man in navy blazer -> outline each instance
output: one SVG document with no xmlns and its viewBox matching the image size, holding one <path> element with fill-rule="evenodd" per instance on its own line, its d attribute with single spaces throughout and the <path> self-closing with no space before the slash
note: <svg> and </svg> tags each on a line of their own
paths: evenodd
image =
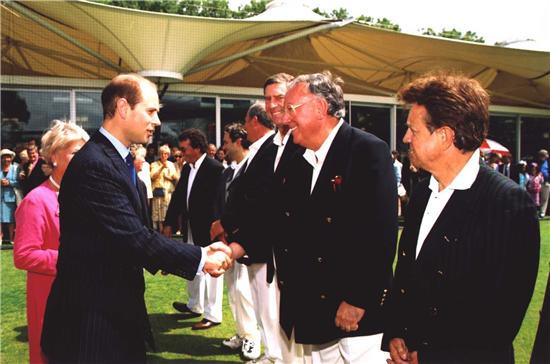
<svg viewBox="0 0 550 364">
<path fill-rule="evenodd" d="M 155 85 L 139 75 L 127 74 L 114 77 L 102 92 L 104 120 L 101 128 L 71 161 L 63 180 L 59 196 L 60 210 L 60 243 L 56 277 L 47 303 L 42 336 L 42 348 L 50 363 L 145 363 L 145 341 L 152 342 L 145 303 L 143 269 L 153 273 L 160 269 L 188 279 L 193 279 L 199 270 L 218 276 L 228 267 L 227 249 L 221 242 L 204 248 L 182 244 L 164 237 L 150 228 L 143 184 L 138 184 L 129 148 L 134 143 L 147 143 L 160 123 L 158 116 L 159 101 Z"/>
<path fill-rule="evenodd" d="M 409 144 L 410 163 L 431 173 L 431 178 L 419 183 L 412 193 L 399 246 L 395 278 L 389 301 L 389 319 L 384 338 L 384 345 L 390 349 L 391 363 L 514 363 L 512 342 L 519 329 L 533 292 L 538 267 L 540 240 L 536 207 L 526 192 L 510 179 L 480 163 L 479 147 L 487 135 L 489 118 L 489 95 L 477 81 L 463 76 L 444 73 L 423 76 L 399 90 L 399 98 L 412 106 L 409 112 L 404 143 Z"/>
</svg>

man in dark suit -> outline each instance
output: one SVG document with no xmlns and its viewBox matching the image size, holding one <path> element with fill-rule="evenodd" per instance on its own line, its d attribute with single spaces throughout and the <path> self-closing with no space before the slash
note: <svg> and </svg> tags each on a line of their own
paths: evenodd
<svg viewBox="0 0 550 364">
<path fill-rule="evenodd" d="M 181 222 L 184 239 L 188 244 L 204 247 L 210 245 L 210 227 L 213 221 L 217 219 L 216 210 L 217 197 L 219 182 L 223 168 L 222 164 L 213 158 L 209 158 L 207 154 L 207 139 L 203 132 L 197 129 L 187 129 L 179 137 L 179 146 L 187 162 L 182 169 L 180 178 L 173 194 L 166 214 L 164 232 L 165 236 L 170 237 L 178 228 Z M 174 302 L 173 307 L 180 311 L 200 314 L 204 314 L 204 318 L 199 322 L 193 325 L 192 330 L 207 329 L 220 324 L 222 320 L 223 278 L 218 278 L 203 274 L 199 274 L 187 285 L 189 299 L 188 303 Z"/>
<path fill-rule="evenodd" d="M 143 268 L 153 273 L 160 269 L 188 279 L 193 279 L 199 270 L 220 276 L 227 267 L 227 249 L 220 243 L 204 248 L 182 244 L 164 237 L 147 226 L 148 216 L 143 185 L 138 183 L 128 147 L 133 143 L 147 143 L 160 123 L 158 117 L 159 101 L 155 85 L 141 76 L 131 74 L 115 76 L 102 92 L 104 119 L 102 127 L 72 160 L 64 177 L 59 197 L 61 234 L 56 279 L 53 284 L 46 308 L 42 337 L 42 348 L 50 363 L 145 363 L 145 340 L 152 339 L 144 299 L 144 287 Z"/>
<path fill-rule="evenodd" d="M 24 197 L 33 189 L 38 186 L 46 180 L 47 176 L 44 171 L 44 167 L 48 167 L 44 160 L 40 156 L 36 145 L 32 144 L 27 148 L 27 152 L 29 156 L 29 161 L 22 166 L 21 172 L 19 177 L 22 187 Z"/>
<path fill-rule="evenodd" d="M 487 134 L 489 117 L 489 95 L 476 80 L 457 75 L 438 73 L 421 77 L 398 91 L 400 99 L 411 105 L 407 122 L 408 129 L 403 140 L 409 147 L 409 154 L 412 164 L 431 173 L 430 179 L 420 182 L 413 192 L 399 246 L 396 273 L 389 303 L 389 320 L 383 341 L 390 349 L 391 363 L 513 363 L 513 343 L 531 298 L 537 273 L 540 241 L 536 207 L 526 192 L 510 179 L 480 163 L 479 147 Z"/>
<path fill-rule="evenodd" d="M 285 98 L 285 119 L 291 129 L 294 142 L 308 149 L 297 158 L 293 158 L 281 179 L 282 188 L 277 198 L 282 207 L 273 224 L 279 233 L 271 240 L 275 255 L 276 276 L 280 292 L 280 323 L 288 338 L 294 354 L 299 356 L 301 346 L 305 355 L 310 355 L 314 363 L 331 362 L 382 362 L 388 356 L 380 350 L 382 326 L 382 307 L 392 279 L 392 265 L 397 231 L 396 190 L 396 184 L 388 146 L 375 136 L 351 127 L 344 122 L 345 108 L 342 89 L 329 73 L 298 76 L 291 84 Z M 239 239 L 229 245 L 237 257 L 241 248 Z M 249 246 L 241 244 L 249 255 Z"/>
</svg>

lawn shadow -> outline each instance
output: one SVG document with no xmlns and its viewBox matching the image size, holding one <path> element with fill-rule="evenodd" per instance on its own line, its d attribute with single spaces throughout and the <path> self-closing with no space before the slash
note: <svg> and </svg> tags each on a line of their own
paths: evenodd
<svg viewBox="0 0 550 364">
<path fill-rule="evenodd" d="M 17 341 L 22 342 L 28 342 L 28 332 L 26 324 L 25 326 L 14 327 L 13 331 L 17 332 L 17 336 L 15 338 Z"/>
<path fill-rule="evenodd" d="M 238 362 L 238 359 L 231 360 L 230 357 L 235 357 L 235 352 L 229 352 L 222 347 L 221 342 L 226 338 L 222 337 L 203 336 L 200 332 L 188 333 L 189 328 L 200 319 L 199 318 L 183 314 L 167 314 L 155 313 L 149 315 L 152 330 L 155 341 L 157 353 L 152 353 L 148 353 L 148 358 L 152 359 L 151 362 L 162 362 L 166 361 L 186 363 L 194 363 L 205 362 L 205 360 L 175 359 L 165 359 L 156 355 L 165 352 L 188 355 L 192 357 L 221 356 L 228 356 L 228 360 L 216 361 L 216 363 L 233 363 Z M 184 321 L 192 317 L 194 320 Z M 184 329 L 175 333 L 174 330 Z M 207 359 L 210 363 L 211 358 Z"/>
<path fill-rule="evenodd" d="M 209 363 L 224 364 L 229 364 L 242 363 L 242 360 L 214 360 L 210 359 L 206 360 L 194 359 L 168 359 L 164 358 L 148 353 L 147 358 L 147 363 L 153 363 L 158 364 L 167 363 L 180 364 L 178 363 L 185 364 L 196 364 L 200 363 L 203 364 L 207 362 Z"/>
</svg>

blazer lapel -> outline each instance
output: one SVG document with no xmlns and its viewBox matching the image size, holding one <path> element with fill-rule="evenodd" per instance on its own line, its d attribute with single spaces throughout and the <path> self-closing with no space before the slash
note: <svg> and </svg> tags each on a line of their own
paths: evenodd
<svg viewBox="0 0 550 364">
<path fill-rule="evenodd" d="M 103 151 L 110 160 L 113 165 L 113 170 L 120 175 L 125 182 L 130 192 L 130 199 L 136 211 L 141 216 L 141 203 L 139 194 L 137 186 L 135 186 L 128 172 L 128 167 L 125 162 L 110 141 L 102 134 L 99 131 L 94 135 L 94 139 L 103 147 Z"/>
</svg>

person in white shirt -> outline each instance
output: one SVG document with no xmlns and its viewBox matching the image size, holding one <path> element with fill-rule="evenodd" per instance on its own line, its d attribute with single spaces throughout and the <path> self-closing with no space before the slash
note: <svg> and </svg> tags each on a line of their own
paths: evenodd
<svg viewBox="0 0 550 364">
<path fill-rule="evenodd" d="M 436 73 L 423 76 L 403 87 L 398 94 L 400 99 L 411 106 L 407 121 L 408 128 L 403 140 L 409 147 L 410 163 L 431 173 L 431 178 L 421 182 L 415 189 L 408 206 L 404 229 L 400 239 L 395 278 L 388 304 L 389 310 L 383 345 L 390 350 L 390 364 L 445 363 L 514 363 L 512 341 L 519 330 L 533 291 L 538 268 L 540 237 L 535 205 L 520 186 L 488 166 L 480 164 L 480 145 L 488 133 L 489 119 L 489 96 L 477 80 L 448 73 Z"/>
</svg>

